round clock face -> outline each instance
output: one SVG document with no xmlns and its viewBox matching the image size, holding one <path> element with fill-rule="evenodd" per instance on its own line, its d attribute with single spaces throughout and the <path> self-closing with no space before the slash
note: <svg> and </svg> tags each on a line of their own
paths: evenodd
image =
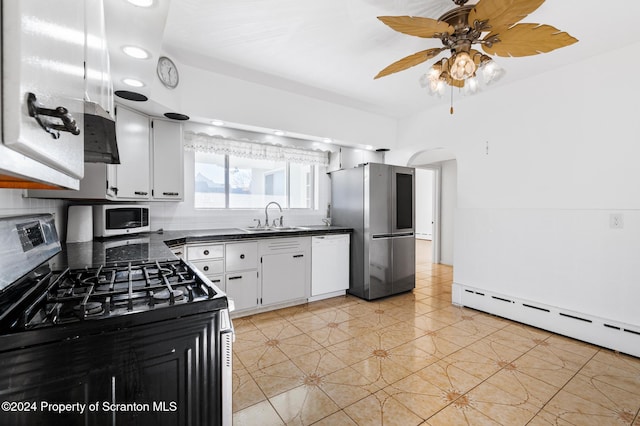
<svg viewBox="0 0 640 426">
<path fill-rule="evenodd" d="M 177 68 L 175 64 L 167 57 L 160 57 L 158 61 L 157 69 L 157 73 L 159 78 L 164 85 L 168 88 L 173 89 L 178 85 L 179 79 Z"/>
</svg>

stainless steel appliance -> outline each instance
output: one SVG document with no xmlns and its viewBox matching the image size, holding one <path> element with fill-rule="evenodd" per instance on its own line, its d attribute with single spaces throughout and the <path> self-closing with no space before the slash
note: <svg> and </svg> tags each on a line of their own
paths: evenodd
<svg viewBox="0 0 640 426">
<path fill-rule="evenodd" d="M 4 402 L 0 414 L 0 424 L 23 425 L 41 424 L 90 425 L 230 425 L 232 420 L 231 389 L 233 330 L 226 296 L 204 276 L 182 260 L 110 264 L 74 270 L 51 271 L 47 260 L 61 250 L 52 217 L 47 215 L 0 219 L 0 401 Z"/>
<path fill-rule="evenodd" d="M 415 169 L 374 163 L 369 163 L 355 168 L 339 170 L 331 173 L 332 203 L 332 224 L 339 226 L 346 226 L 354 229 L 351 242 L 351 269 L 349 293 L 367 300 L 371 300 L 411 290 L 415 287 L 415 272 L 414 201 L 415 197 L 414 180 Z"/>
<path fill-rule="evenodd" d="M 150 210 L 148 205 L 132 204 L 106 204 L 93 206 L 93 215 L 94 237 L 106 237 L 146 232 L 150 231 L 150 227 L 149 216 Z"/>
</svg>

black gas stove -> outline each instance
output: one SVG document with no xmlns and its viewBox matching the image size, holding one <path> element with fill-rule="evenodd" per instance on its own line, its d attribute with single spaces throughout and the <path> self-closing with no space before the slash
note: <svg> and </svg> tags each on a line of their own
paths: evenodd
<svg viewBox="0 0 640 426">
<path fill-rule="evenodd" d="M 233 333 L 226 296 L 203 275 L 189 264 L 179 259 L 147 262 L 129 262 L 51 272 L 47 260 L 61 250 L 52 217 L 47 215 L 0 219 L 0 400 L 9 402 L 9 410 L 0 410 L 0 424 L 79 424 L 202 425 L 231 424 L 231 348 Z M 55 412 L 40 404 L 67 404 L 71 407 L 85 407 L 84 411 Z M 28 402 L 34 410 L 22 410 Z"/>
<path fill-rule="evenodd" d="M 40 297 L 23 312 L 14 327 L 28 329 L 88 320 L 98 320 L 123 315 L 203 301 L 215 298 L 218 292 L 189 266 L 180 260 L 159 262 L 131 263 L 78 270 L 68 270 L 47 279 L 46 288 Z"/>
</svg>

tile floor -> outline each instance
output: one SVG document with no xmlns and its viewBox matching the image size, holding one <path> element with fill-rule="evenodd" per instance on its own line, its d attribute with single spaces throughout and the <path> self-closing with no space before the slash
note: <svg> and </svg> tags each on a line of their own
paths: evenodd
<svg viewBox="0 0 640 426">
<path fill-rule="evenodd" d="M 400 425 L 507 425 L 640 425 L 640 359 L 628 356 L 480 312 L 451 305 L 452 268 L 426 262 L 417 264 L 416 288 L 413 292 L 373 302 L 367 302 L 351 296 L 339 297 L 234 320 L 237 336 L 234 351 L 233 411 L 235 425 Z M 418 241 L 417 259 L 430 259 L 428 242 Z"/>
</svg>

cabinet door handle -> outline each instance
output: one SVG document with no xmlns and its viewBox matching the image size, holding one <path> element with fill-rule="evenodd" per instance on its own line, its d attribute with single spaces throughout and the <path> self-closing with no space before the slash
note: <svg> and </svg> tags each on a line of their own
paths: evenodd
<svg viewBox="0 0 640 426">
<path fill-rule="evenodd" d="M 118 188 L 116 187 L 111 187 L 109 188 L 117 197 L 118 192 Z"/>
<path fill-rule="evenodd" d="M 148 192 L 139 191 L 135 191 L 134 194 L 137 195 L 145 196 L 148 195 Z"/>
<path fill-rule="evenodd" d="M 219 279 L 214 279 L 216 280 L 212 280 L 212 283 L 219 283 L 222 281 Z"/>
<path fill-rule="evenodd" d="M 204 250 L 203 254 L 206 256 L 208 256 L 210 252 L 208 251 L 210 250 Z"/>
<path fill-rule="evenodd" d="M 245 257 L 244 253 L 243 255 L 242 253 L 240 256 L 240 259 L 244 259 Z"/>
<path fill-rule="evenodd" d="M 233 277 L 229 277 L 228 280 L 235 280 L 240 279 L 243 277 L 241 276 L 235 276 Z"/>
<path fill-rule="evenodd" d="M 32 93 L 28 93 L 27 98 L 28 112 L 30 117 L 33 117 L 40 126 L 55 139 L 59 139 L 60 135 L 60 131 L 68 132 L 74 135 L 80 135 L 80 130 L 75 120 L 65 107 L 59 106 L 57 108 L 53 109 L 46 108 L 37 102 L 36 95 Z M 52 117 L 61 121 L 63 124 L 57 124 L 47 120 L 43 120 L 42 116 Z"/>
<path fill-rule="evenodd" d="M 293 255 L 293 258 L 301 258 L 305 255 L 299 254 L 297 255 Z"/>
<path fill-rule="evenodd" d="M 179 193 L 177 192 L 163 192 L 163 195 L 166 196 L 179 196 Z"/>
</svg>

